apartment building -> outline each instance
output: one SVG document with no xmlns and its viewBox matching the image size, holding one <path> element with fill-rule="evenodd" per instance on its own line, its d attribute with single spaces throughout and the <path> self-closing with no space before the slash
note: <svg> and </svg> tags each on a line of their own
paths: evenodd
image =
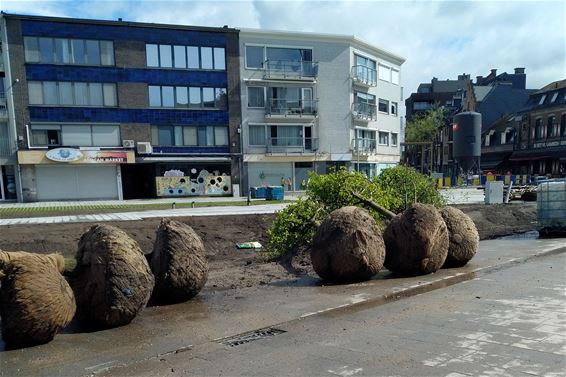
<svg viewBox="0 0 566 377">
<path fill-rule="evenodd" d="M 1 18 L 2 54 L 0 97 L 0 154 L 2 199 L 17 199 L 22 201 L 85 199 L 118 199 L 197 195 L 232 195 L 234 190 L 239 191 L 241 158 L 239 128 L 241 121 L 239 83 L 238 29 L 195 27 L 115 21 L 87 20 L 3 14 Z"/>
<path fill-rule="evenodd" d="M 309 171 L 324 173 L 333 167 L 343 166 L 374 176 L 383 168 L 396 165 L 399 160 L 399 146 L 400 120 L 398 106 L 401 100 L 401 66 L 406 59 L 350 36 L 280 31 L 270 31 L 245 29 L 239 32 L 242 120 L 241 134 L 244 157 L 244 174 L 249 186 L 284 185 L 286 190 L 302 190 L 306 188 Z"/>
</svg>

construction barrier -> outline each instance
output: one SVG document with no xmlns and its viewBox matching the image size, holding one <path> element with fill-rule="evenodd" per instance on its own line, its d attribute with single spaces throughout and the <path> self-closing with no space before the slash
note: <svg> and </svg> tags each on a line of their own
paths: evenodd
<svg viewBox="0 0 566 377">
<path fill-rule="evenodd" d="M 476 186 L 484 186 L 486 182 L 497 181 L 503 181 L 505 185 L 509 185 L 512 181 L 514 186 L 518 186 L 527 185 L 531 183 L 531 175 L 481 175 L 483 176 L 473 178 L 470 184 Z M 455 178 L 447 177 L 442 178 L 437 178 L 437 188 L 448 187 L 455 187 L 463 185 L 463 179 L 459 177 Z"/>
</svg>

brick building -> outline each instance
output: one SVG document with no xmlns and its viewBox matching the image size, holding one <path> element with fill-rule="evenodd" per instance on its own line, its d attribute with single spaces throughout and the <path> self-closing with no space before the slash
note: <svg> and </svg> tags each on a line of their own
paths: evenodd
<svg viewBox="0 0 566 377">
<path fill-rule="evenodd" d="M 14 183 L 19 201 L 74 199 L 114 199 L 180 195 L 231 195 L 240 182 L 241 155 L 239 129 L 241 121 L 239 77 L 238 34 L 237 29 L 180 26 L 114 21 L 104 21 L 13 15 L 2 13 L 1 23 L 4 96 L 7 112 L 13 115 L 0 125 L 0 163 L 2 167 L 2 180 Z"/>
</svg>

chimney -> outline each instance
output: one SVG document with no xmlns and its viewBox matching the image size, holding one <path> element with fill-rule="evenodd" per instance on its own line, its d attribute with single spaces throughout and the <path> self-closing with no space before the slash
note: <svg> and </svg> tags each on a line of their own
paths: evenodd
<svg viewBox="0 0 566 377">
<path fill-rule="evenodd" d="M 492 74 L 495 78 L 497 70 L 498 69 L 491 69 L 491 76 Z"/>
<path fill-rule="evenodd" d="M 483 80 L 483 76 L 479 75 L 480 76 L 476 76 L 476 85 L 480 85 Z"/>
<path fill-rule="evenodd" d="M 514 68 L 514 73 L 517 74 L 525 74 L 525 68 Z"/>
</svg>

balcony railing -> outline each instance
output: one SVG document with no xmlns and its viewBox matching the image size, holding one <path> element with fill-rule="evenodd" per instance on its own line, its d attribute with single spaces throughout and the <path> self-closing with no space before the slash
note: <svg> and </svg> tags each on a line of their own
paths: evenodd
<svg viewBox="0 0 566 377">
<path fill-rule="evenodd" d="M 354 154 L 366 155 L 371 154 L 375 154 L 377 151 L 377 143 L 375 139 L 363 139 L 359 138 L 361 139 L 356 139 L 352 140 L 352 150 Z"/>
<path fill-rule="evenodd" d="M 289 137 L 282 137 L 278 138 L 267 138 L 267 153 L 312 153 L 318 149 L 318 138 Z"/>
<path fill-rule="evenodd" d="M 360 65 L 352 66 L 351 75 L 354 80 L 354 82 L 373 87 L 377 86 L 377 70 L 364 66 Z"/>
<path fill-rule="evenodd" d="M 10 142 L 8 138 L 0 137 L 0 158 L 6 158 L 10 157 L 14 153 L 14 149 Z"/>
<path fill-rule="evenodd" d="M 318 100 L 301 100 L 279 99 L 271 99 L 266 104 L 266 115 L 272 116 L 273 115 L 290 117 L 316 116 Z"/>
<path fill-rule="evenodd" d="M 355 119 L 367 121 L 375 121 L 377 118 L 377 105 L 363 102 L 356 102 L 352 104 L 352 114 Z"/>
<path fill-rule="evenodd" d="M 264 62 L 264 79 L 280 79 L 303 80 L 315 80 L 318 74 L 318 62 L 306 61 L 297 61 L 275 60 L 268 60 Z"/>
</svg>

